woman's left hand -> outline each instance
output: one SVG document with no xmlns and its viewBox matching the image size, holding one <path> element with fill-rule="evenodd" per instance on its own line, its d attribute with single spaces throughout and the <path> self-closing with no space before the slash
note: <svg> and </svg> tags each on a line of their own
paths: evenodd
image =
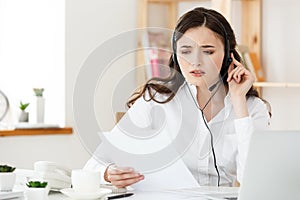
<svg viewBox="0 0 300 200">
<path fill-rule="evenodd" d="M 228 70 L 228 77 L 227 81 L 229 86 L 229 91 L 232 99 L 233 98 L 245 98 L 246 95 L 249 90 L 253 84 L 255 79 L 254 78 L 253 74 L 248 70 L 239 62 L 234 58 L 233 54 L 231 54 L 233 61 L 230 66 Z M 233 68 L 235 64 L 236 68 Z"/>
</svg>

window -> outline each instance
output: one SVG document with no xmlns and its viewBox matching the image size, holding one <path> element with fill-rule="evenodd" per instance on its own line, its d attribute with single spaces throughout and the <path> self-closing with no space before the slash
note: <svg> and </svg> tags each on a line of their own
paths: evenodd
<svg viewBox="0 0 300 200">
<path fill-rule="evenodd" d="M 16 123 L 19 111 L 18 107 L 20 100 L 31 103 L 28 108 L 30 121 L 32 115 L 36 115 L 32 111 L 34 106 L 35 100 L 33 89 L 35 87 L 40 87 L 45 88 L 44 94 L 45 100 L 45 123 L 55 123 L 63 125 L 65 121 L 65 1 L 61 0 L 0 0 L 0 89 L 7 95 L 10 102 L 10 109 L 9 114 L 4 121 L 10 123 Z"/>
</svg>

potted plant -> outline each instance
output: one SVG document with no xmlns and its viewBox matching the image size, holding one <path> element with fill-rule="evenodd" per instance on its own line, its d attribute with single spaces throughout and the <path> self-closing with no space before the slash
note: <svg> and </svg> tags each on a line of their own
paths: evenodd
<svg viewBox="0 0 300 200">
<path fill-rule="evenodd" d="M 29 118 L 29 113 L 25 111 L 26 109 L 29 105 L 29 103 L 22 103 L 22 101 L 20 101 L 20 103 L 19 107 L 21 111 L 19 118 L 19 122 L 28 122 Z"/>
<path fill-rule="evenodd" d="M 26 195 L 28 200 L 40 200 L 47 199 L 48 194 L 49 190 L 48 186 L 47 188 L 48 183 L 47 182 L 35 181 L 28 181 L 30 182 L 26 183 L 27 187 L 25 191 L 25 195 Z"/>
<path fill-rule="evenodd" d="M 37 123 L 44 123 L 44 119 L 45 105 L 45 100 L 43 96 L 44 88 L 33 88 L 36 98 L 36 117 Z"/>
<path fill-rule="evenodd" d="M 44 88 L 33 88 L 35 95 L 35 96 L 39 97 L 43 97 Z"/>
<path fill-rule="evenodd" d="M 15 167 L 12 167 L 8 165 L 0 165 L 0 191 L 11 191 L 13 188 L 15 184 L 16 180 L 16 174 L 14 173 Z"/>
</svg>

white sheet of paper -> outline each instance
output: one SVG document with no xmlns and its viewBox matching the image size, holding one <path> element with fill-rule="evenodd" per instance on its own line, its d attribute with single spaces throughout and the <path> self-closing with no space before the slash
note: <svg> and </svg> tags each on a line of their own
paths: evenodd
<svg viewBox="0 0 300 200">
<path fill-rule="evenodd" d="M 167 132 L 162 131 L 162 134 L 156 137 L 154 137 L 148 140 L 141 140 L 130 137 L 120 131 L 120 130 L 116 129 L 109 133 L 99 133 L 100 138 L 105 141 L 101 148 L 98 148 L 97 153 L 101 157 L 101 153 L 104 158 L 106 154 L 110 156 L 110 162 L 114 163 L 118 166 L 123 167 L 128 166 L 132 167 L 140 173 L 140 169 L 136 166 L 140 163 L 136 163 L 136 161 L 129 159 L 125 159 L 118 153 L 108 146 L 113 146 L 122 151 L 131 153 L 136 154 L 140 154 L 141 156 L 154 152 L 159 151 L 161 147 L 164 147 L 170 144 L 170 138 Z M 172 164 L 163 168 L 163 169 L 144 174 L 145 175 L 145 179 L 131 186 L 135 189 L 140 190 L 164 190 L 168 189 L 170 190 L 174 189 L 191 188 L 199 187 L 198 183 L 193 176 L 180 157 Z M 153 161 L 160 162 L 159 157 Z M 109 145 L 105 145 L 105 143 L 109 143 Z M 171 157 L 176 155 L 170 155 Z"/>
<path fill-rule="evenodd" d="M 131 186 L 135 189 L 142 190 L 160 190 L 173 189 L 188 188 L 192 188 L 199 187 L 199 185 L 189 170 L 186 166 L 181 159 L 179 159 L 172 165 L 159 171 L 150 174 L 146 174 L 144 180 Z"/>
</svg>

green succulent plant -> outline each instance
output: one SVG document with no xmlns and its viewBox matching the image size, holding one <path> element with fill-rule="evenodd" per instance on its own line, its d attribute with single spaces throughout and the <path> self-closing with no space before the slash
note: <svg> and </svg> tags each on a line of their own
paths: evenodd
<svg viewBox="0 0 300 200">
<path fill-rule="evenodd" d="M 28 106 L 30 103 L 22 103 L 22 101 L 20 101 L 20 106 L 19 107 L 22 111 L 26 111 L 25 110 Z"/>
<path fill-rule="evenodd" d="M 30 181 L 27 183 L 25 184 L 30 188 L 45 188 L 46 187 L 48 183 L 46 182 L 34 181 Z"/>
<path fill-rule="evenodd" d="M 33 88 L 35 95 L 36 96 L 42 97 L 43 95 L 44 88 Z"/>
<path fill-rule="evenodd" d="M 12 172 L 17 168 L 7 165 L 0 165 L 0 173 L 11 172 Z"/>
</svg>

